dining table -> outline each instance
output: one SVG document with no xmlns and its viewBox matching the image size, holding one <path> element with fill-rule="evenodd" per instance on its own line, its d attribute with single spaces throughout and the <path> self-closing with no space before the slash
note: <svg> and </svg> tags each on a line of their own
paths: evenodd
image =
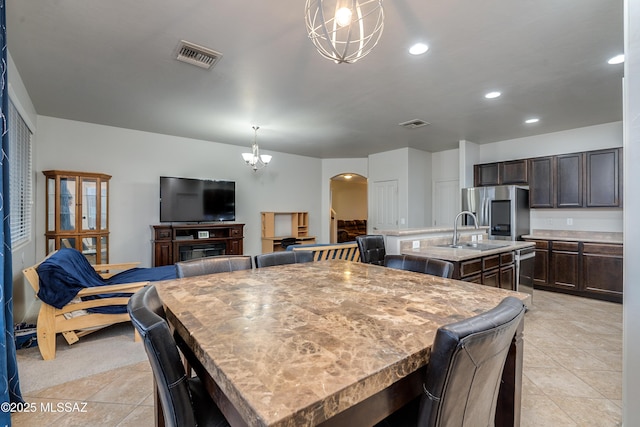
<svg viewBox="0 0 640 427">
<path fill-rule="evenodd" d="M 439 327 L 474 316 L 495 307 L 507 296 L 515 296 L 528 305 L 530 295 L 466 282 L 357 262 L 327 260 L 284 265 L 154 282 L 165 308 L 167 319 L 191 369 L 201 378 L 213 400 L 233 427 L 364 426 L 373 425 L 420 396 L 435 334 Z M 520 422 L 523 319 L 513 340 L 504 370 L 496 414 L 496 426 L 518 426 Z M 156 402 L 156 413 L 161 422 L 161 409 Z"/>
</svg>

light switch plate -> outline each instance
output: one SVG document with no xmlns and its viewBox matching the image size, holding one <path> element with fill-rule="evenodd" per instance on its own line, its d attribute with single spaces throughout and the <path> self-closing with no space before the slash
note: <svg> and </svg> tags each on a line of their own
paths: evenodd
<svg viewBox="0 0 640 427">
<path fill-rule="evenodd" d="M 419 249 L 420 247 L 420 241 L 416 240 L 415 239 L 412 243 L 412 248 L 415 249 Z"/>
</svg>

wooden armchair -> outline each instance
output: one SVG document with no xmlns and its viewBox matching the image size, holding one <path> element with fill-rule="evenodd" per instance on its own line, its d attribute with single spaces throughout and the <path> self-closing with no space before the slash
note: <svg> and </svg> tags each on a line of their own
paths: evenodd
<svg viewBox="0 0 640 427">
<path fill-rule="evenodd" d="M 40 352 L 44 360 L 51 360 L 55 358 L 56 344 L 56 333 L 62 333 L 69 345 L 77 342 L 79 338 L 104 327 L 117 323 L 131 321 L 127 311 L 120 313 L 103 313 L 87 311 L 98 307 L 123 306 L 127 305 L 129 297 L 121 294 L 132 294 L 149 283 L 149 281 L 83 288 L 74 299 L 61 308 L 57 308 L 42 301 L 37 321 L 37 340 Z M 106 279 L 113 276 L 119 271 L 129 270 L 137 266 L 138 262 L 131 263 L 105 264 L 92 266 L 101 277 Z M 40 288 L 40 281 L 37 269 L 40 263 L 23 270 L 23 274 L 38 296 Z M 82 300 L 83 297 L 108 294 L 109 294 L 110 295 L 98 299 Z M 134 338 L 137 342 L 141 338 L 134 328 Z"/>
</svg>

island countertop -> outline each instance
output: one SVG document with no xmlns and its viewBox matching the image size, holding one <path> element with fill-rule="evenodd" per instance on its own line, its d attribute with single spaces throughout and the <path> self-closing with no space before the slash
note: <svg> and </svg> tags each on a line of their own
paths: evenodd
<svg viewBox="0 0 640 427">
<path fill-rule="evenodd" d="M 404 249 L 401 254 L 411 255 L 415 255 L 455 262 L 511 251 L 527 248 L 531 248 L 535 247 L 535 243 L 531 242 L 518 241 L 490 240 L 482 240 L 479 244 L 496 246 L 495 249 L 479 250 L 471 248 L 453 248 L 434 246 L 424 246 L 418 249 Z"/>
</svg>

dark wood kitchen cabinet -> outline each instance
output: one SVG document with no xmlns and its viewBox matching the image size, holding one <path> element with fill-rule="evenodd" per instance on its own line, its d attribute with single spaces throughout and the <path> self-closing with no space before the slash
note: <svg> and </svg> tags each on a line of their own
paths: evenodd
<svg viewBox="0 0 640 427">
<path fill-rule="evenodd" d="M 539 285 L 546 286 L 549 281 L 549 242 L 542 240 L 532 240 L 526 239 L 524 240 L 536 243 L 535 249 L 534 270 L 534 286 Z"/>
<path fill-rule="evenodd" d="M 604 207 L 622 207 L 622 148 L 609 149 L 592 151 L 529 159 L 529 166 L 530 208 L 581 208 Z"/>
<path fill-rule="evenodd" d="M 506 185 L 518 184 L 525 185 L 528 183 L 528 159 L 521 159 L 519 160 L 506 161 L 500 163 L 500 172 L 501 184 Z"/>
<path fill-rule="evenodd" d="M 623 244 L 581 242 L 573 241 L 558 241 L 531 239 L 524 240 L 536 243 L 534 271 L 534 288 L 560 292 L 621 303 L 623 298 Z"/>
<path fill-rule="evenodd" d="M 529 179 L 529 195 L 531 208 L 553 208 L 555 205 L 555 179 L 554 169 L 555 159 L 551 155 L 550 157 L 544 157 L 534 158 L 529 160 L 529 168 L 530 172 Z"/>
<path fill-rule="evenodd" d="M 515 289 L 515 256 L 513 250 L 501 253 L 467 260 L 454 262 L 454 272 L 452 278 L 498 288 L 513 290 Z"/>
<path fill-rule="evenodd" d="M 623 286 L 623 246 L 618 244 L 607 244 L 583 243 L 582 268 L 582 276 L 583 278 L 582 289 L 587 292 L 597 294 L 602 296 L 606 299 L 622 302 Z"/>
<path fill-rule="evenodd" d="M 583 206 L 583 153 L 574 153 L 570 154 L 556 156 L 555 167 L 556 189 L 556 200 L 555 207 L 560 208 L 575 208 Z"/>
<path fill-rule="evenodd" d="M 528 163 L 527 159 L 516 160 L 483 164 L 474 165 L 474 186 L 510 185 L 517 184 L 526 185 L 528 181 Z"/>
<path fill-rule="evenodd" d="M 579 275 L 580 271 L 579 267 L 580 259 L 579 242 L 571 242 L 553 241 L 551 244 L 551 252 L 550 263 L 551 267 L 550 276 L 550 286 L 572 290 L 578 289 L 580 279 Z"/>
<path fill-rule="evenodd" d="M 585 153 L 585 164 L 586 190 L 585 203 L 586 207 L 617 207 L 621 206 L 621 197 L 622 193 L 621 189 L 622 149 L 609 149 L 607 150 L 592 151 Z"/>
<path fill-rule="evenodd" d="M 479 164 L 474 166 L 474 186 L 483 186 L 500 185 L 500 174 L 499 163 L 490 163 L 488 164 Z"/>
</svg>

